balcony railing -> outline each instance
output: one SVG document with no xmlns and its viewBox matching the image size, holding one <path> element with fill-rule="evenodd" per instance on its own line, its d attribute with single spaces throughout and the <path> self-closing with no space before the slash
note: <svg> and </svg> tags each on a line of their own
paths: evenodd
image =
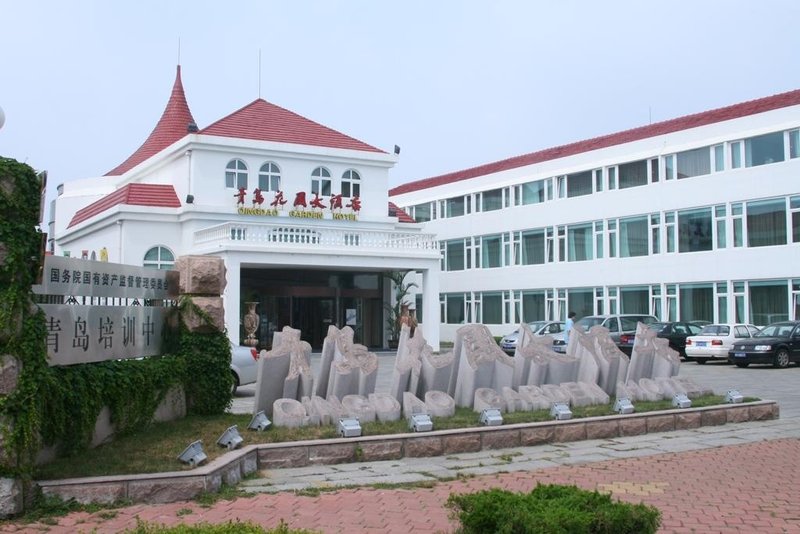
<svg viewBox="0 0 800 534">
<path fill-rule="evenodd" d="M 340 250 L 345 249 L 362 250 L 366 252 L 372 250 L 401 250 L 439 253 L 438 244 L 433 234 L 395 230 L 379 230 L 286 224 L 282 223 L 226 223 L 194 232 L 194 245 L 251 245 L 257 247 L 262 245 L 277 246 L 285 246 L 291 248 L 313 245 L 316 252 L 322 249 Z"/>
</svg>

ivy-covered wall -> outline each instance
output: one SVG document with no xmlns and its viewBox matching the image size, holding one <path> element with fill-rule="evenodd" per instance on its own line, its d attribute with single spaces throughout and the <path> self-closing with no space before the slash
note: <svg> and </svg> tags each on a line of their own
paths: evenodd
<svg viewBox="0 0 800 534">
<path fill-rule="evenodd" d="M 165 355 L 138 360 L 118 360 L 64 367 L 49 367 L 47 363 L 45 319 L 32 300 L 31 290 L 42 262 L 41 251 L 42 235 L 38 230 L 41 181 L 32 167 L 7 158 L 0 158 L 0 235 L 0 375 L 0 476 L 18 476 L 27 478 L 42 446 L 56 444 L 59 455 L 79 454 L 89 447 L 97 418 L 104 405 L 110 408 L 112 423 L 117 434 L 139 432 L 151 423 L 155 409 L 171 389 L 179 386 L 185 391 L 188 413 L 203 414 L 222 413 L 231 402 L 230 346 L 225 332 L 206 328 L 203 333 L 189 332 L 183 320 L 172 321 L 173 329 L 165 329 Z M 190 296 L 183 296 L 173 311 L 178 314 L 191 310 L 195 316 L 202 315 L 193 304 Z"/>
</svg>

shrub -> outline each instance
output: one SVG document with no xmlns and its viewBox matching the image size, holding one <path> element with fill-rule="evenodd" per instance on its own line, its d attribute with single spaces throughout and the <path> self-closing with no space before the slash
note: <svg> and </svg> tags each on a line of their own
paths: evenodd
<svg viewBox="0 0 800 534">
<path fill-rule="evenodd" d="M 539 485 L 529 493 L 516 493 L 498 489 L 492 489 L 470 494 L 451 494 L 447 504 L 461 524 L 459 532 L 466 534 L 494 532 L 527 534 L 540 533 L 585 533 L 632 534 L 655 533 L 660 523 L 660 512 L 654 507 L 643 504 L 631 504 L 612 500 L 610 495 L 581 489 L 574 486 Z"/>
</svg>

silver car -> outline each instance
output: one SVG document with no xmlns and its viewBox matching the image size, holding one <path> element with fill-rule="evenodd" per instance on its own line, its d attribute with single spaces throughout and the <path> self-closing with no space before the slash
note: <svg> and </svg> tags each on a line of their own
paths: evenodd
<svg viewBox="0 0 800 534">
<path fill-rule="evenodd" d="M 535 336 L 553 335 L 562 332 L 564 328 L 564 322 L 556 321 L 535 321 L 528 324 Z M 519 336 L 519 328 L 513 332 L 503 337 L 500 342 L 501 349 L 512 355 L 516 350 Z"/>
<path fill-rule="evenodd" d="M 231 362 L 230 367 L 234 381 L 231 392 L 234 394 L 239 386 L 251 384 L 256 382 L 259 356 L 259 352 L 253 347 L 235 345 L 231 344 Z"/>
</svg>

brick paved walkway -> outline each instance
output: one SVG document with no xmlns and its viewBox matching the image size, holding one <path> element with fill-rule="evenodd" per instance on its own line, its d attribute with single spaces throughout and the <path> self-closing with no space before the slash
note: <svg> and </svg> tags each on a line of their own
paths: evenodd
<svg viewBox="0 0 800 534">
<path fill-rule="evenodd" d="M 33 532 L 72 533 L 79 532 L 116 533 L 135 527 L 137 519 L 169 525 L 201 522 L 252 521 L 267 527 L 276 526 L 282 518 L 290 527 L 312 529 L 327 533 L 426 533 L 451 532 L 454 527 L 443 504 L 451 492 L 469 492 L 491 487 L 527 491 L 538 483 L 574 484 L 583 488 L 609 492 L 622 500 L 652 504 L 662 511 L 662 532 L 689 533 L 800 533 L 800 439 L 780 439 L 749 444 L 537 470 L 482 476 L 437 484 L 434 488 L 389 490 L 369 488 L 342 490 L 311 497 L 298 496 L 292 493 L 262 494 L 230 501 L 220 501 L 208 508 L 189 502 L 160 505 L 139 505 L 91 514 L 75 513 L 58 519 L 57 525 L 2 523 L 0 532 Z"/>
</svg>

